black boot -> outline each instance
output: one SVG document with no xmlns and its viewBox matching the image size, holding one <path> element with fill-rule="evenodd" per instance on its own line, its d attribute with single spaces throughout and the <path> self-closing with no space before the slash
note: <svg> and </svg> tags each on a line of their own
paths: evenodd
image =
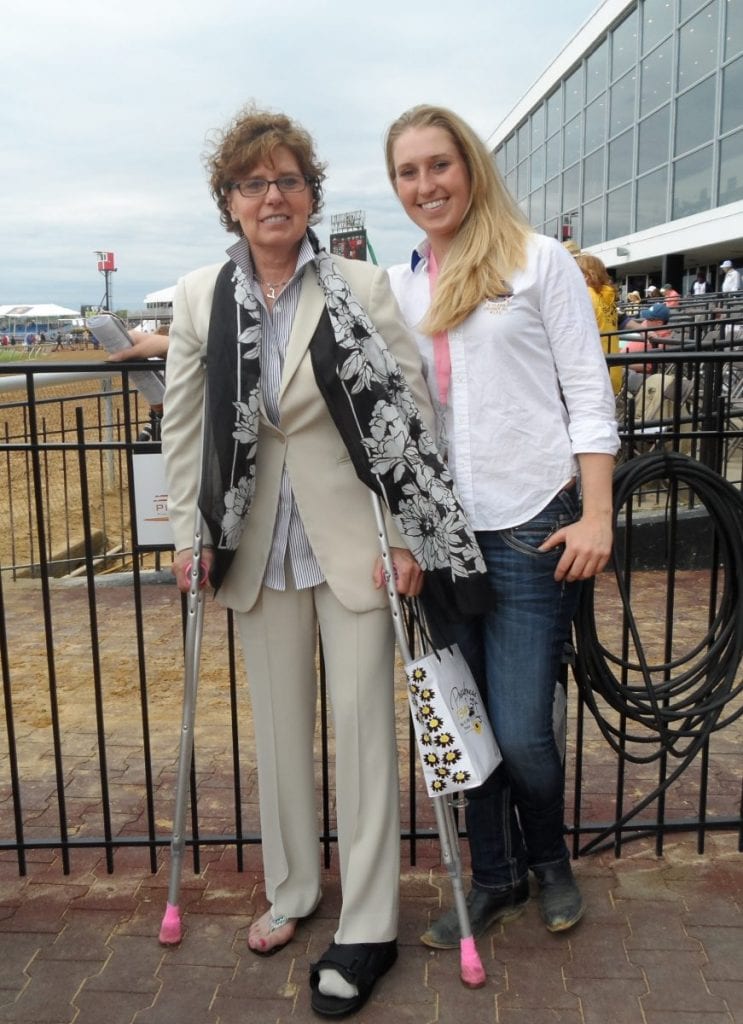
<svg viewBox="0 0 743 1024">
<path fill-rule="evenodd" d="M 515 886 L 495 893 L 472 887 L 466 898 L 468 914 L 473 937 L 477 939 L 498 920 L 508 920 L 518 916 L 523 912 L 529 897 L 528 879 L 524 879 Z M 452 908 L 436 921 L 429 928 L 421 937 L 422 943 L 433 948 L 441 949 L 458 948 L 461 940 L 461 932 L 456 908 Z"/>
<path fill-rule="evenodd" d="M 539 892 L 538 901 L 541 914 L 548 930 L 554 932 L 567 930 L 577 923 L 583 915 L 585 908 L 582 896 L 573 875 L 570 861 L 566 860 L 532 868 L 539 884 Z"/>
</svg>

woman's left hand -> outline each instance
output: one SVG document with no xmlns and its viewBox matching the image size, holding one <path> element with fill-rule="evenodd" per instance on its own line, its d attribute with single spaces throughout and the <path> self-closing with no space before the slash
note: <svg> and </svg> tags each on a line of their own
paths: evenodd
<svg viewBox="0 0 743 1024">
<path fill-rule="evenodd" d="M 607 563 L 612 551 L 612 522 L 610 516 L 584 517 L 574 523 L 560 529 L 551 534 L 538 550 L 546 552 L 560 545 L 564 545 L 565 549 L 557 565 L 554 575 L 555 580 L 573 582 L 590 578 L 602 571 Z"/>
<path fill-rule="evenodd" d="M 424 579 L 424 573 L 408 549 L 394 547 L 390 549 L 397 592 L 402 596 L 415 597 L 421 593 Z M 379 589 L 385 585 L 385 572 L 382 558 L 380 555 L 375 564 L 373 575 L 375 586 Z"/>
</svg>

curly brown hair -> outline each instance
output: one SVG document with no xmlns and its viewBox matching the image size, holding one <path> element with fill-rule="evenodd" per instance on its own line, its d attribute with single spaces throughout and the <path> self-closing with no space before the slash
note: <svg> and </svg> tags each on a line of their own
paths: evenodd
<svg viewBox="0 0 743 1024">
<path fill-rule="evenodd" d="M 210 175 L 210 190 L 220 212 L 220 222 L 227 231 L 242 235 L 242 229 L 239 222 L 233 222 L 228 206 L 229 186 L 249 174 L 252 168 L 262 161 L 271 161 L 272 154 L 279 145 L 287 148 L 295 157 L 303 174 L 307 176 L 312 193 L 313 203 L 310 224 L 319 221 L 324 199 L 322 184 L 325 179 L 326 164 L 319 161 L 315 151 L 315 142 L 307 131 L 286 115 L 259 109 L 251 103 L 241 109 L 225 128 L 212 132 L 208 141 L 209 148 L 204 154 L 204 163 Z"/>
</svg>

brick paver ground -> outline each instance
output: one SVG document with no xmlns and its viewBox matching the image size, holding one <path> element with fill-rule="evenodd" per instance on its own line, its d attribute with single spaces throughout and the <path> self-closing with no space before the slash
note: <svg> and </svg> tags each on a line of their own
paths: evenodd
<svg viewBox="0 0 743 1024">
<path fill-rule="evenodd" d="M 483 990 L 469 991 L 459 983 L 457 952 L 432 952 L 417 941 L 430 917 L 451 903 L 450 888 L 434 842 L 419 842 L 416 868 L 411 868 L 403 845 L 400 958 L 356 1020 L 368 1024 L 743 1024 L 743 860 L 735 833 L 708 835 L 704 855 L 697 854 L 693 836 L 667 838 L 661 858 L 649 838 L 625 845 L 619 860 L 609 850 L 577 860 L 575 868 L 588 902 L 586 917 L 572 932 L 551 936 L 541 925 L 534 900 L 520 918 L 496 929 L 478 944 L 489 978 Z M 29 1024 L 272 1024 L 311 1021 L 307 970 L 332 938 L 340 900 L 336 861 L 325 875 L 324 902 L 287 948 L 270 960 L 252 955 L 246 947 L 247 927 L 265 907 L 258 849 L 246 849 L 247 871 L 236 871 L 234 850 L 216 846 L 204 849 L 199 876 L 186 867 L 182 897 L 186 935 L 178 948 L 164 949 L 156 941 L 166 897 L 169 857 L 163 852 L 154 876 L 144 849 L 119 849 L 111 875 L 99 849 L 73 849 L 68 875 L 56 850 L 30 851 L 24 878 L 12 853 L 0 853 L 0 1020 Z M 95 730 L 73 712 L 91 697 L 67 672 L 80 655 L 64 614 L 83 621 L 69 596 L 56 617 L 65 734 L 67 811 L 72 832 L 99 834 Z M 136 706 L 107 714 L 109 777 L 115 796 L 114 832 L 143 834 L 141 800 L 142 776 Z M 48 718 L 22 715 L 24 822 L 27 839 L 54 833 L 54 781 L 47 739 Z M 223 701 L 212 694 L 201 745 L 200 811 L 210 826 L 220 829 L 223 741 L 209 731 Z M 168 724 L 168 738 L 155 753 L 158 829 L 167 831 L 174 767 L 172 715 L 153 686 L 151 719 Z M 712 774 L 713 796 L 727 806 L 740 800 L 740 729 L 720 736 Z M 9 627 L 27 638 L 24 671 L 15 670 L 15 687 L 45 661 L 30 611 L 19 600 L 19 589 L 7 609 Z M 615 784 L 611 758 L 593 761 L 584 805 L 601 820 Z M 107 687 L 127 685 L 123 644 L 137 651 L 122 628 L 116 644 L 106 636 L 101 645 Z M 173 596 L 162 587 L 151 596 L 157 625 L 166 640 L 174 628 L 166 622 Z M 4 781 L 0 794 L 3 836 L 12 835 L 11 796 Z M 178 676 L 171 645 L 165 644 L 161 679 Z M 676 808 L 695 807 L 695 781 L 674 797 Z M 254 804 L 254 778 L 246 771 L 244 802 Z M 593 756 L 603 741 L 595 737 L 585 742 Z M 640 770 L 628 780 L 640 789 L 645 780 Z M 108 618 L 125 621 L 113 604 Z M 650 630 L 654 620 L 651 609 L 644 620 Z"/>
<path fill-rule="evenodd" d="M 552 936 L 542 927 L 534 900 L 521 917 L 495 929 L 478 947 L 489 977 L 486 987 L 476 992 L 463 988 L 458 979 L 458 953 L 430 951 L 417 941 L 430 916 L 450 902 L 449 882 L 439 866 L 403 871 L 399 962 L 378 985 L 369 1004 L 357 1017 L 360 1023 L 471 1024 L 735 1024 L 743 1021 L 743 861 L 731 836 L 719 836 L 703 859 L 697 856 L 688 838 L 669 844 L 660 860 L 646 844 L 616 861 L 609 852 L 581 860 L 575 865 L 589 906 L 584 920 L 570 933 Z M 71 874 L 64 876 L 56 853 L 34 853 L 24 879 L 7 856 L 0 866 L 0 1021 L 52 1024 L 264 1024 L 312 1021 L 307 980 L 309 966 L 332 938 L 339 897 L 337 873 L 332 868 L 325 879 L 326 899 L 285 950 L 270 959 L 254 957 L 246 947 L 249 922 L 264 906 L 260 872 L 236 872 L 232 851 L 209 850 L 201 875 L 185 874 L 183 896 L 185 935 L 180 947 L 165 949 L 156 941 L 167 889 L 167 856 L 157 876 L 150 875 L 141 853 L 121 852 L 113 875 L 108 874 L 103 859 L 93 851 L 74 854 Z"/>
</svg>

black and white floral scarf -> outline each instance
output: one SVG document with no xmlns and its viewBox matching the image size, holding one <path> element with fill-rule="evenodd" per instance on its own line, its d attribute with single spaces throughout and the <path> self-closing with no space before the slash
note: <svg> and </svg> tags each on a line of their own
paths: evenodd
<svg viewBox="0 0 743 1024">
<path fill-rule="evenodd" d="M 477 542 L 454 492 L 452 479 L 421 419 L 409 387 L 397 363 L 335 263 L 310 232 L 315 253 L 314 268 L 325 298 L 325 308 L 310 343 L 310 354 L 317 383 L 361 481 L 381 496 L 408 548 L 426 574 L 426 594 L 443 614 L 455 619 L 479 613 L 488 605 L 486 570 Z M 199 505 L 215 542 L 216 554 L 211 583 L 219 588 L 238 546 L 255 491 L 260 407 L 260 353 L 262 308 L 244 271 L 231 260 L 220 270 L 215 289 L 206 354 L 205 440 Z"/>
</svg>

